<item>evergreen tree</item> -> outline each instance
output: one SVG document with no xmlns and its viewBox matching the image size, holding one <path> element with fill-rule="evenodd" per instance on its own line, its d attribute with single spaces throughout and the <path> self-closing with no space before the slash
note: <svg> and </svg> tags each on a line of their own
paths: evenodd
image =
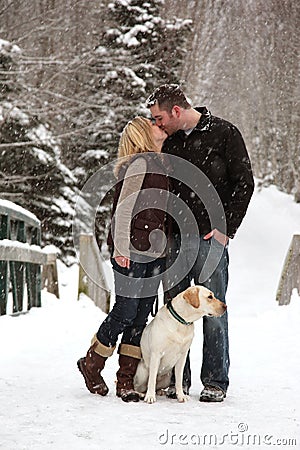
<svg viewBox="0 0 300 450">
<path fill-rule="evenodd" d="M 69 116 L 65 119 L 73 121 L 68 127 L 77 130 L 90 124 L 88 132 L 75 134 L 66 140 L 68 161 L 82 183 L 95 171 L 95 165 L 100 166 L 116 155 L 118 138 L 126 122 L 136 114 L 145 113 L 143 106 L 146 99 L 155 87 L 163 83 L 180 82 L 183 62 L 186 54 L 187 34 L 190 28 L 190 20 L 175 19 L 163 20 L 159 14 L 164 2 L 163 0 L 112 0 L 107 7 L 109 20 L 104 21 L 99 38 L 100 45 L 91 51 L 89 50 L 82 54 L 80 58 L 84 69 L 78 73 L 76 98 L 84 100 L 83 106 L 76 115 Z"/>
<path fill-rule="evenodd" d="M 27 110 L 18 106 L 19 98 L 22 98 L 23 105 L 26 97 L 26 91 L 19 82 L 20 70 L 18 55 L 19 57 L 21 50 L 7 41 L 1 40 L 0 45 L 0 70 L 2 74 L 0 85 L 0 118 L 1 122 L 0 133 L 0 197 L 13 201 L 32 212 L 41 220 L 42 228 L 42 244 L 54 244 L 60 250 L 62 258 L 67 261 L 69 256 L 74 254 L 71 237 L 71 226 L 75 197 L 75 192 L 73 187 L 75 180 L 71 172 L 60 161 L 60 147 L 53 137 L 48 125 L 42 123 L 29 112 L 31 105 L 27 104 Z"/>
<path fill-rule="evenodd" d="M 114 0 L 109 3 L 104 20 L 103 31 L 99 39 L 100 45 L 95 48 L 93 52 L 86 55 L 86 69 L 91 76 L 87 90 L 89 91 L 88 102 L 91 106 L 78 115 L 75 127 L 85 125 L 91 117 L 92 132 L 83 135 L 81 140 L 77 138 L 72 150 L 72 158 L 77 155 L 75 173 L 79 180 L 79 186 L 99 168 L 104 164 L 112 160 L 116 155 L 119 135 L 127 121 L 138 114 L 149 114 L 144 107 L 145 100 L 155 87 L 163 83 L 180 83 L 183 62 L 186 55 L 186 45 L 191 21 L 172 18 L 165 20 L 159 14 L 163 5 L 163 0 Z M 111 202 L 110 194 L 102 206 L 101 217 L 97 222 L 103 237 Z M 99 190 L 105 191 L 106 186 L 99 186 Z"/>
</svg>

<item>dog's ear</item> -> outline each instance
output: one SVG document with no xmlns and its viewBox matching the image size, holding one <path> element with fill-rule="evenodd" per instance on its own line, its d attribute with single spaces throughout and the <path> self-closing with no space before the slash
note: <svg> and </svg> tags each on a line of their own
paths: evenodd
<svg viewBox="0 0 300 450">
<path fill-rule="evenodd" d="M 183 298 L 195 308 L 199 308 L 200 304 L 199 295 L 199 291 L 198 287 L 194 286 L 187 288 L 186 290 L 183 294 Z"/>
</svg>

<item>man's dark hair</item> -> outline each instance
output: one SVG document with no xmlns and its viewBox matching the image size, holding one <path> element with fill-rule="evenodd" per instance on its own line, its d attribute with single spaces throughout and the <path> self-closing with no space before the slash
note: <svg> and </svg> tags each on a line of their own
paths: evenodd
<svg viewBox="0 0 300 450">
<path fill-rule="evenodd" d="M 153 93 L 150 95 L 146 101 L 147 109 L 157 104 L 160 109 L 166 111 L 170 113 L 175 105 L 179 106 L 185 109 L 190 109 L 191 106 L 182 90 L 179 85 L 175 84 L 164 84 L 155 89 Z"/>
</svg>

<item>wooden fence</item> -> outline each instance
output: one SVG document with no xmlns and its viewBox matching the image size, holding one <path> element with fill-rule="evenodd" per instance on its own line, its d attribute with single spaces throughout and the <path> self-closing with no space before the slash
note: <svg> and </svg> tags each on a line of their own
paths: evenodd
<svg viewBox="0 0 300 450">
<path fill-rule="evenodd" d="M 40 221 L 33 215 L 27 211 L 11 202 L 0 200 L 0 316 L 7 313 L 8 296 L 11 291 L 13 301 L 12 314 L 18 314 L 28 311 L 32 307 L 41 307 L 41 294 L 42 284 L 49 290 L 58 295 L 58 285 L 56 265 L 56 254 L 46 253 L 40 248 L 41 235 Z M 49 279 L 48 273 L 56 273 L 56 281 Z M 43 282 L 41 268 L 42 264 L 46 269 L 44 275 Z M 26 298 L 27 304 L 24 303 Z"/>
<path fill-rule="evenodd" d="M 281 276 L 277 292 L 276 299 L 280 305 L 286 305 L 290 303 L 290 301 L 293 289 L 297 289 L 299 296 L 300 294 L 300 235 L 294 235 L 289 248 L 285 259 Z"/>
<path fill-rule="evenodd" d="M 94 236 L 91 234 L 80 234 L 80 257 L 79 276 L 78 299 L 82 292 L 92 299 L 96 305 L 101 308 L 104 312 L 108 313 L 110 308 L 110 292 L 106 278 L 104 268 L 104 261 L 101 259 L 99 249 Z"/>
</svg>

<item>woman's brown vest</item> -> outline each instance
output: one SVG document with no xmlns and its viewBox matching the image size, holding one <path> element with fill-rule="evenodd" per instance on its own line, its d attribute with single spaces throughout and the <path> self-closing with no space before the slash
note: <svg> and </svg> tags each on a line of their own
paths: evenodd
<svg viewBox="0 0 300 450">
<path fill-rule="evenodd" d="M 152 152 L 143 154 L 139 154 L 133 157 L 127 165 L 121 167 L 118 176 L 113 204 L 112 217 L 113 218 L 118 202 L 126 172 L 130 164 L 137 158 L 142 157 L 146 160 L 147 167 L 141 190 L 138 195 L 133 211 L 131 223 L 130 241 L 133 247 L 132 250 L 145 251 L 150 249 L 149 235 L 154 230 L 160 230 L 166 233 L 167 222 L 166 216 L 169 187 L 169 182 L 162 159 L 163 155 Z M 107 242 L 113 253 L 113 228 L 114 220 L 112 219 L 112 220 Z M 155 241 L 156 236 L 155 231 L 151 236 L 151 243 Z M 157 233 L 157 239 L 161 239 L 161 233 Z"/>
</svg>

